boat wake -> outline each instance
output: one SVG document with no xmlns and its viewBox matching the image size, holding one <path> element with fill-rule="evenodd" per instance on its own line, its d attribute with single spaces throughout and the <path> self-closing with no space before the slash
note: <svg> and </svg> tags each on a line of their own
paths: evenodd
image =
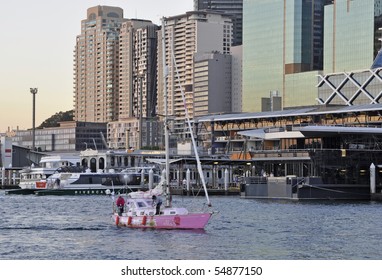
<svg viewBox="0 0 382 280">
<path fill-rule="evenodd" d="M 0 227 L 0 231 L 15 231 L 19 230 L 23 231 L 27 230 L 34 231 L 100 231 L 105 230 L 106 226 L 102 227 L 101 226 L 97 227 L 86 227 L 82 226 L 76 227 L 61 227 L 41 226 L 29 226 L 31 227 L 25 226 L 12 226 L 8 227 Z"/>
</svg>

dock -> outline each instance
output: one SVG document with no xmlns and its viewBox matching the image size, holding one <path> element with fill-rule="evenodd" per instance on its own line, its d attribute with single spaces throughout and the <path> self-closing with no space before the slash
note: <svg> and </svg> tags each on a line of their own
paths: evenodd
<svg viewBox="0 0 382 280">
<path fill-rule="evenodd" d="M 371 200 L 374 201 L 382 201 L 382 193 L 373 193 L 375 194 L 371 194 Z"/>
</svg>

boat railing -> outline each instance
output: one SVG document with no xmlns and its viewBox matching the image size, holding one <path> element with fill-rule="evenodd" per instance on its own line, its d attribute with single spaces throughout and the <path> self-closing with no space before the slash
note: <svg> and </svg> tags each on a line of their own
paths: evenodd
<svg viewBox="0 0 382 280">
<path fill-rule="evenodd" d="M 248 177 L 241 177 L 240 180 L 242 183 L 247 184 L 267 184 L 268 180 L 268 177 L 262 176 L 250 176 Z"/>
</svg>

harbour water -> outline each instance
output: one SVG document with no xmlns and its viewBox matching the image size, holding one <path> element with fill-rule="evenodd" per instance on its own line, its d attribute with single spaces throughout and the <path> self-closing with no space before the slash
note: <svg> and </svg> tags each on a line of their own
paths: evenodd
<svg viewBox="0 0 382 280">
<path fill-rule="evenodd" d="M 111 222 L 111 198 L 106 196 L 59 196 L 7 195 L 0 191 L 0 259 L 5 260 L 156 260 L 182 259 L 241 260 L 382 260 L 381 223 L 382 202 L 304 202 L 251 200 L 222 196 L 211 197 L 212 210 L 217 212 L 204 231 L 156 230 L 147 230 L 119 228 Z M 190 197 L 174 196 L 173 203 L 184 205 L 198 211 L 205 202 L 203 197 Z"/>
</svg>

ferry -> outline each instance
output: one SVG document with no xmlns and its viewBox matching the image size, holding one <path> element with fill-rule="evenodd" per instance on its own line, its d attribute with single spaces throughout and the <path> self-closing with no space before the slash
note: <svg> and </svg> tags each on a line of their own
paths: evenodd
<svg viewBox="0 0 382 280">
<path fill-rule="evenodd" d="M 143 169 L 135 168 L 130 169 L 126 169 L 120 172 L 115 172 L 113 171 L 92 173 L 89 169 L 84 172 L 56 172 L 47 179 L 47 188 L 42 190 L 43 189 L 33 192 L 37 195 L 98 195 L 116 193 L 128 193 L 134 191 L 147 190 L 157 185 L 160 181 L 160 175 L 154 174 L 154 170 L 147 168 Z"/>
</svg>

